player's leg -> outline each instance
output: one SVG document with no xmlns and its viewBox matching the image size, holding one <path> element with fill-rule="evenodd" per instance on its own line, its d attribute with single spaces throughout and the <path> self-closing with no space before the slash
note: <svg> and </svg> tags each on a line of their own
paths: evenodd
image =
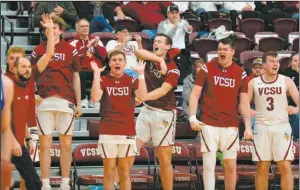
<svg viewBox="0 0 300 190">
<path fill-rule="evenodd" d="M 74 127 L 75 119 L 73 114 L 65 112 L 62 112 L 56 111 L 56 121 L 55 125 L 59 133 L 60 151 L 60 163 L 62 178 L 61 189 L 69 187 L 69 180 L 70 175 L 71 165 L 72 157 L 71 159 L 72 149 L 72 136 Z"/>
<path fill-rule="evenodd" d="M 204 188 L 208 190 L 214 190 L 215 188 L 215 174 L 216 156 L 216 152 L 204 152 L 202 153 L 203 161 L 203 176 Z"/>
<path fill-rule="evenodd" d="M 281 189 L 288 190 L 292 190 L 294 186 L 294 180 L 292 172 L 291 163 L 291 161 L 287 160 L 283 161 L 278 161 L 277 163 L 280 171 L 281 179 Z"/>
<path fill-rule="evenodd" d="M 19 186 L 20 190 L 26 190 L 25 181 L 20 175 L 20 188 Z"/>
<path fill-rule="evenodd" d="M 52 111 L 45 111 L 39 112 L 38 110 L 37 114 L 37 118 L 38 129 L 40 141 L 40 151 L 39 155 L 40 159 L 41 174 L 41 178 L 43 186 L 42 190 L 46 190 L 51 189 L 49 178 L 50 172 L 51 158 L 49 153 L 52 145 L 52 132 L 54 129 L 54 112 Z"/>
<path fill-rule="evenodd" d="M 259 161 L 257 164 L 256 175 L 255 182 L 256 190 L 263 190 L 268 189 L 268 181 L 270 166 L 270 161 Z"/>
<path fill-rule="evenodd" d="M 171 164 L 172 156 L 172 146 L 158 146 L 160 147 L 156 147 L 156 151 L 159 163 L 160 169 L 160 175 L 162 183 L 163 189 L 166 190 L 172 190 L 173 188 L 173 169 Z"/>
<path fill-rule="evenodd" d="M 131 185 L 130 170 L 132 166 L 132 164 L 134 160 L 134 156 L 130 156 L 128 157 L 118 158 L 118 172 L 120 180 L 120 189 L 129 190 L 131 189 Z"/>
<path fill-rule="evenodd" d="M 149 110 L 145 107 L 143 107 L 140 113 L 137 118 L 136 123 L 136 145 L 138 150 L 142 147 L 143 147 L 145 143 L 149 141 L 151 137 L 151 121 L 152 123 L 150 116 L 152 115 L 150 110 Z"/>
</svg>

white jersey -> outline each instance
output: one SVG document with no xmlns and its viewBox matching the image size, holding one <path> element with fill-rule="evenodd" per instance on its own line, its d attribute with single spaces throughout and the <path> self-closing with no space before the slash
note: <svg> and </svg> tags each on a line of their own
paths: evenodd
<svg viewBox="0 0 300 190">
<path fill-rule="evenodd" d="M 263 81 L 262 77 L 258 77 L 254 78 L 254 95 L 255 111 L 257 112 L 255 118 L 255 123 L 268 126 L 278 125 L 289 122 L 288 111 L 287 113 L 288 103 L 287 98 L 286 77 L 282 75 L 278 74 L 277 79 L 273 82 L 267 83 Z"/>
</svg>

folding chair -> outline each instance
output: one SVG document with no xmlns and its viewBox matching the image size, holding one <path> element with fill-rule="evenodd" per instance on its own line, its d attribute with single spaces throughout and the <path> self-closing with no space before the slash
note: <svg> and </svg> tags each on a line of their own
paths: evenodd
<svg viewBox="0 0 300 190">
<path fill-rule="evenodd" d="M 275 32 L 282 38 L 287 40 L 289 33 L 296 31 L 297 27 L 297 21 L 293 19 L 289 18 L 282 18 L 274 20 L 273 24 Z"/>
<path fill-rule="evenodd" d="M 193 32 L 199 32 L 201 28 L 201 21 L 199 19 L 193 18 L 189 18 L 185 19 L 187 20 L 189 24 L 193 27 Z"/>
<path fill-rule="evenodd" d="M 234 58 L 238 59 L 239 61 L 240 57 L 241 52 L 246 51 L 251 49 L 251 47 L 252 43 L 250 39 L 246 37 L 242 37 L 238 36 L 236 39 L 235 44 L 235 51 Z"/>
<path fill-rule="evenodd" d="M 80 190 L 80 186 L 96 185 L 103 184 L 104 174 L 100 175 L 84 174 L 80 174 L 78 170 L 79 165 L 80 166 L 87 166 L 85 167 L 99 165 L 99 167 L 102 163 L 102 159 L 100 155 L 100 151 L 98 149 L 98 144 L 96 143 L 93 143 L 89 144 L 81 144 L 76 147 L 73 151 L 72 155 L 73 159 L 73 170 L 74 168 L 73 177 L 73 181 L 74 181 L 72 189 L 75 190 L 75 186 L 77 185 L 78 190 Z"/>
<path fill-rule="evenodd" d="M 210 51 L 206 53 L 206 61 L 208 62 L 212 60 L 214 58 L 218 57 L 218 52 L 216 51 Z"/>
<path fill-rule="evenodd" d="M 205 38 L 206 39 L 197 39 L 193 41 L 193 46 L 195 50 L 199 55 L 202 58 L 206 60 L 204 61 L 208 61 L 206 59 L 206 56 L 207 52 L 212 51 L 216 51 L 218 47 L 218 41 L 213 39 L 209 39 Z"/>
<path fill-rule="evenodd" d="M 299 52 L 299 38 L 297 38 L 293 40 L 293 46 L 292 50 L 296 52 Z"/>
<path fill-rule="evenodd" d="M 243 32 L 248 38 L 252 40 L 254 36 L 255 33 L 260 32 L 264 30 L 265 24 L 263 20 L 262 19 L 254 18 L 249 18 L 247 19 L 243 19 L 241 22 L 241 32 Z"/>
</svg>

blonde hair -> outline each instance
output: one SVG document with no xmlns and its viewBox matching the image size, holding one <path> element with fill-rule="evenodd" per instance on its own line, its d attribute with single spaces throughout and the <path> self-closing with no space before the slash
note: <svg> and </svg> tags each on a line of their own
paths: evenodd
<svg viewBox="0 0 300 190">
<path fill-rule="evenodd" d="M 24 54 L 25 56 L 25 51 L 23 47 L 16 46 L 12 46 L 8 49 L 7 54 L 8 55 L 16 53 L 21 53 L 23 58 Z"/>
<path fill-rule="evenodd" d="M 65 21 L 61 18 L 58 16 L 55 15 L 51 16 L 51 17 L 53 21 L 53 23 L 58 25 L 60 29 L 64 31 L 67 27 L 67 25 Z"/>
</svg>

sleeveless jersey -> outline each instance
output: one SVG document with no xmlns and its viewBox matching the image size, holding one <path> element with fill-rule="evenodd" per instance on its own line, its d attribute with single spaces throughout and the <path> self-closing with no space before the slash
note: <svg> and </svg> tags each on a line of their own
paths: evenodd
<svg viewBox="0 0 300 190">
<path fill-rule="evenodd" d="M 285 76 L 279 74 L 274 82 L 270 82 L 268 83 L 264 81 L 262 77 L 256 77 L 254 80 L 254 98 L 256 114 L 255 119 L 256 124 L 259 124 L 268 126 L 277 125 L 289 122 L 289 119 L 287 109 L 288 105 L 287 98 L 287 92 L 285 80 Z"/>
</svg>

